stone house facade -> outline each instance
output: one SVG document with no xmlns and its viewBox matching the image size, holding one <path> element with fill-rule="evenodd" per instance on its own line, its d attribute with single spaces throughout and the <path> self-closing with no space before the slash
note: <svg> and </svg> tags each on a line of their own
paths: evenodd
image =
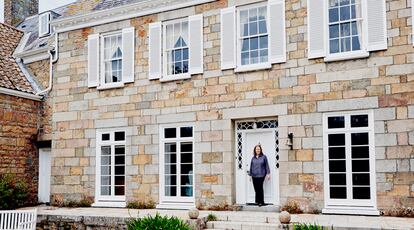
<svg viewBox="0 0 414 230">
<path fill-rule="evenodd" d="M 152 199 L 161 208 L 213 207 L 236 204 L 244 206 L 254 202 L 253 191 L 247 175 L 253 147 L 260 142 L 269 160 L 272 178 L 265 183 L 265 200 L 276 207 L 294 199 L 306 210 L 318 209 L 326 213 L 345 213 L 379 215 L 379 210 L 414 205 L 414 163 L 412 159 L 414 138 L 414 56 L 411 0 L 310 1 L 302 0 L 281 1 L 221 0 L 130 2 L 125 0 L 113 5 L 101 0 L 89 13 L 58 18 L 50 22 L 57 36 L 58 59 L 54 66 L 53 87 L 50 96 L 52 111 L 51 201 L 72 200 L 94 197 L 94 206 L 124 207 L 130 201 Z"/>
</svg>

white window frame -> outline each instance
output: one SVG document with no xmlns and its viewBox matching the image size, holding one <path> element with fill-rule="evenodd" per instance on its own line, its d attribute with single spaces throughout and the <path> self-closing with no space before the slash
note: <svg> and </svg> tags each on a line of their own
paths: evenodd
<svg viewBox="0 0 414 230">
<path fill-rule="evenodd" d="M 123 72 L 121 72 L 121 80 L 120 82 L 116 82 L 106 83 L 105 80 L 105 62 L 104 55 L 105 45 L 104 41 L 105 37 L 112 36 L 120 35 L 122 41 L 123 32 L 120 30 L 117 31 L 109 32 L 100 34 L 100 63 L 100 72 L 99 77 L 100 85 L 96 88 L 99 90 L 109 89 L 114 88 L 119 88 L 124 87 L 125 83 L 124 82 Z M 124 58 L 124 54 L 122 52 L 122 56 L 121 61 L 122 62 Z M 123 52 L 123 42 L 120 47 Z"/>
<path fill-rule="evenodd" d="M 127 144 L 127 138 L 128 132 L 124 129 L 114 129 L 110 130 L 98 130 L 96 133 L 96 158 L 95 162 L 96 172 L 95 177 L 96 175 L 95 182 L 95 203 L 92 205 L 94 206 L 103 207 L 101 206 L 116 207 L 125 207 L 126 196 L 125 195 L 127 192 L 126 174 L 127 160 L 128 151 Z M 111 146 L 111 162 L 114 162 L 114 151 L 115 145 L 125 145 L 125 182 L 124 195 L 120 196 L 114 195 L 113 191 L 110 196 L 105 195 L 101 195 L 100 186 L 101 188 L 101 146 Z M 124 132 L 125 137 L 125 141 L 114 141 L 115 132 Z M 107 134 L 105 133 L 110 133 L 110 141 L 102 141 L 102 134 Z M 112 180 L 111 191 L 114 186 L 114 181 L 113 179 L 114 175 L 111 175 Z M 115 165 L 111 164 L 111 172 L 115 172 L 114 169 Z"/>
<path fill-rule="evenodd" d="M 269 69 L 272 67 L 271 60 L 271 46 L 270 29 L 269 14 L 270 14 L 269 10 L 269 6 L 267 1 L 263 2 L 262 2 L 245 5 L 236 7 L 236 65 L 235 72 L 242 72 L 258 70 Z M 266 62 L 254 64 L 245 65 L 241 65 L 241 46 L 242 46 L 241 42 L 240 29 L 241 31 L 240 24 L 240 11 L 246 10 L 247 9 L 263 7 L 264 6 L 266 6 L 267 11 L 266 24 L 267 28 L 268 44 L 268 61 Z"/>
<path fill-rule="evenodd" d="M 336 61 L 347 60 L 351 59 L 364 58 L 369 56 L 369 52 L 367 50 L 367 46 L 368 42 L 367 37 L 368 32 L 367 27 L 367 11 L 365 10 L 367 6 L 365 0 L 361 0 L 361 12 L 362 20 L 361 24 L 362 30 L 362 40 L 360 45 L 361 49 L 356 51 L 341 52 L 333 54 L 330 53 L 329 22 L 329 0 L 324 0 L 328 2 L 324 5 L 325 19 L 324 23 L 325 29 L 324 39 L 326 54 L 324 60 L 325 62 Z"/>
<path fill-rule="evenodd" d="M 181 18 L 168 21 L 162 22 L 162 70 L 162 76 L 160 80 L 162 82 L 172 81 L 177 80 L 187 79 L 191 78 L 190 69 L 190 63 L 191 59 L 190 52 L 191 47 L 190 38 L 191 34 L 190 33 L 190 27 L 188 17 L 184 17 L 186 18 Z M 188 23 L 188 39 L 187 43 L 188 51 L 188 71 L 187 73 L 175 74 L 168 75 L 167 51 L 166 42 L 166 29 L 167 25 L 184 22 L 187 21 Z"/>
<path fill-rule="evenodd" d="M 39 30 L 39 37 L 43 37 L 49 35 L 51 33 L 51 29 L 50 22 L 52 16 L 51 12 L 45 12 L 43 13 L 38 16 Z M 43 17 L 47 17 L 48 18 L 47 25 L 47 29 L 48 27 L 47 31 L 43 31 L 41 30 L 42 26 L 42 19 Z"/>
<path fill-rule="evenodd" d="M 161 207 L 177 208 L 184 207 L 195 207 L 195 190 L 196 186 L 195 181 L 196 172 L 195 167 L 195 128 L 194 124 L 190 123 L 188 124 L 162 125 L 161 125 L 159 130 L 160 142 L 159 146 L 160 150 L 159 155 L 160 159 L 159 164 L 159 175 L 160 187 L 159 191 L 160 203 Z M 193 191 L 193 197 L 181 197 L 180 193 L 181 189 L 181 174 L 180 170 L 181 165 L 180 154 L 181 153 L 179 144 L 183 142 L 191 142 L 193 149 L 193 155 L 192 159 L 193 169 L 192 185 Z M 165 196 L 165 149 L 164 144 L 170 142 L 175 142 L 177 145 L 177 162 L 180 162 L 180 164 L 177 163 L 177 196 L 173 197 L 169 196 Z M 192 127 L 192 137 L 180 138 L 180 127 Z M 169 128 L 176 128 L 176 138 L 164 138 L 164 130 Z M 180 176 L 178 176 L 178 172 L 180 172 Z M 171 206 L 167 206 L 170 204 Z"/>
<path fill-rule="evenodd" d="M 372 110 L 367 111 L 361 111 L 339 112 L 327 113 L 323 114 L 323 132 L 324 172 L 324 190 L 325 206 L 324 213 L 362 214 L 371 215 L 378 215 L 376 197 L 376 180 L 375 157 L 375 142 L 374 119 L 374 114 Z M 350 198 L 352 195 L 352 172 L 351 163 L 352 159 L 350 155 L 351 144 L 350 141 L 350 134 L 356 132 L 368 132 L 369 142 L 369 151 L 370 183 L 370 200 L 358 200 Z M 346 168 L 347 182 L 346 186 L 347 190 L 347 199 L 331 199 L 329 189 L 329 171 L 328 134 L 345 133 L 346 159 Z M 353 115 L 364 115 L 364 114 L 368 115 L 368 127 L 350 128 L 350 117 Z M 334 117 L 337 116 L 344 116 L 345 120 L 345 128 L 328 129 L 328 117 Z"/>
</svg>

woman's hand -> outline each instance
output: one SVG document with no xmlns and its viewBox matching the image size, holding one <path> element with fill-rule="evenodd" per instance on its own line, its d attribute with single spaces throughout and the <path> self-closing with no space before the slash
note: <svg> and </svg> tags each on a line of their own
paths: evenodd
<svg viewBox="0 0 414 230">
<path fill-rule="evenodd" d="M 269 173 L 266 177 L 269 182 L 270 180 L 270 175 Z"/>
</svg>

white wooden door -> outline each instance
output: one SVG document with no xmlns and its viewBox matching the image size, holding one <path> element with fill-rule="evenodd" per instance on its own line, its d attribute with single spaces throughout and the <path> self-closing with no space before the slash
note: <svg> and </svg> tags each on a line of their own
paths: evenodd
<svg viewBox="0 0 414 230">
<path fill-rule="evenodd" d="M 278 137 L 277 120 L 264 120 L 260 121 L 248 121 L 236 122 L 236 133 L 235 137 L 236 143 L 235 161 L 236 197 L 236 203 L 242 205 L 255 203 L 255 193 L 252 182 L 249 176 L 250 165 L 253 154 L 254 146 L 260 143 L 264 153 L 267 157 L 271 174 L 271 180 L 264 182 L 264 187 L 265 203 L 269 204 L 278 205 L 279 203 L 279 174 L 278 170 L 279 164 L 279 154 L 278 156 L 279 149 L 278 145 L 279 145 Z"/>
<path fill-rule="evenodd" d="M 50 189 L 51 167 L 51 153 L 50 149 L 40 149 L 39 152 L 39 175 L 38 194 L 38 198 L 39 202 L 44 203 L 50 202 Z"/>
<path fill-rule="evenodd" d="M 264 153 L 267 157 L 270 169 L 271 169 L 271 180 L 264 180 L 264 197 L 265 203 L 270 204 L 274 203 L 274 196 L 275 171 L 275 144 L 273 131 L 269 131 L 251 132 L 246 132 L 246 139 L 244 145 L 244 159 L 246 159 L 246 174 L 245 178 L 246 182 L 246 199 L 247 199 L 246 203 L 255 203 L 255 193 L 252 181 L 251 182 L 247 172 L 250 168 L 250 163 L 253 153 L 254 146 L 260 143 L 262 147 Z"/>
</svg>

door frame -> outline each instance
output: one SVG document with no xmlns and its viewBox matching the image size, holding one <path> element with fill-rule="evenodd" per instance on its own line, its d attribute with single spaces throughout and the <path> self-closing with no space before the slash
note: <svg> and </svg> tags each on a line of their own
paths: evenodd
<svg viewBox="0 0 414 230">
<path fill-rule="evenodd" d="M 242 136 L 242 146 L 243 146 L 247 133 L 272 132 L 272 134 L 275 138 L 275 147 L 279 150 L 278 125 L 278 118 L 264 118 L 262 119 L 251 119 L 239 120 L 235 121 L 234 129 L 235 141 L 234 140 L 235 148 L 234 152 L 235 156 L 235 192 L 236 202 L 237 204 L 246 205 L 247 203 L 247 188 L 246 163 L 246 159 L 242 159 L 242 169 L 238 167 L 239 150 L 238 143 L 238 136 L 240 132 Z M 276 167 L 276 165 L 269 165 L 269 167 L 275 167 L 274 174 L 270 176 L 274 184 L 273 190 L 274 192 L 273 203 L 272 205 L 276 206 L 280 204 L 280 186 L 279 167 Z M 237 123 L 248 122 L 252 122 L 256 123 L 262 121 L 276 121 L 276 128 L 258 128 L 254 127 L 253 129 L 239 130 L 237 128 Z M 275 154 L 278 155 L 279 153 L 275 148 Z M 279 165 L 279 161 L 277 160 L 274 162 Z M 240 178 L 244 178 L 242 182 L 240 182 Z M 241 153 L 244 154 L 244 152 Z"/>
</svg>

